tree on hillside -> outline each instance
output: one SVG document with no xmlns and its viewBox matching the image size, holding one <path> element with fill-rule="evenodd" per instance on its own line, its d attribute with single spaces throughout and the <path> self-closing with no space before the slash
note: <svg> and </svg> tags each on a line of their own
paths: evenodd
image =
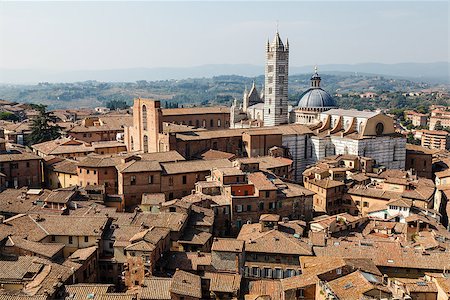
<svg viewBox="0 0 450 300">
<path fill-rule="evenodd" d="M 50 124 L 56 122 L 56 117 L 52 115 L 52 113 L 46 111 L 46 105 L 33 105 L 33 109 L 37 110 L 39 113 L 36 117 L 32 119 L 31 126 L 32 131 L 29 137 L 29 144 L 31 145 L 48 141 L 56 139 L 61 136 L 60 131 L 61 131 L 61 127 L 57 125 Z"/>
<path fill-rule="evenodd" d="M 14 121 L 18 121 L 19 119 L 20 118 L 16 115 L 10 112 L 4 111 L 6 112 L 0 112 L 0 120 Z"/>
</svg>

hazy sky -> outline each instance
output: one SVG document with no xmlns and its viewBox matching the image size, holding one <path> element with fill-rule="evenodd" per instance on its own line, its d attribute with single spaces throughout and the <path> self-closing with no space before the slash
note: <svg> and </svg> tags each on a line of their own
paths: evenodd
<svg viewBox="0 0 450 300">
<path fill-rule="evenodd" d="M 262 65 L 264 61 L 264 48 L 267 38 L 272 39 L 279 20 L 279 30 L 283 40 L 289 38 L 291 67 L 315 64 L 377 62 L 385 63 L 449 61 L 449 5 L 447 1 L 433 2 L 428 1 L 418 2 L 336 2 L 198 2 L 0 2 L 0 68 L 70 70 L 145 67 L 178 67 L 208 64 L 249 64 Z"/>
</svg>

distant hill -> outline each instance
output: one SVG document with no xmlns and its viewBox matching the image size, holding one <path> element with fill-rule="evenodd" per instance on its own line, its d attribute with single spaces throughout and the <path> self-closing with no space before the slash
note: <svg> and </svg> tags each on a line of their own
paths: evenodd
<svg viewBox="0 0 450 300">
<path fill-rule="evenodd" d="M 139 68 L 100 70 L 60 71 L 61 72 L 40 70 L 20 70 L 0 69 L 0 83 L 11 83 L 15 84 L 26 83 L 51 82 L 74 82 L 91 80 L 95 80 L 105 82 L 132 82 L 140 80 L 145 80 L 149 81 L 194 78 L 207 78 L 222 75 L 239 75 L 249 77 L 255 77 L 264 74 L 264 66 L 241 64 L 216 64 L 182 68 Z M 437 62 L 435 63 L 409 63 L 387 64 L 374 63 L 354 64 L 336 64 L 320 65 L 318 70 L 322 73 L 337 74 L 337 73 L 352 74 L 356 73 L 360 74 L 368 74 L 395 77 L 432 83 L 450 83 L 450 62 Z M 314 66 L 304 66 L 300 67 L 290 66 L 290 72 L 292 75 L 297 74 L 308 74 L 312 72 Z"/>
</svg>

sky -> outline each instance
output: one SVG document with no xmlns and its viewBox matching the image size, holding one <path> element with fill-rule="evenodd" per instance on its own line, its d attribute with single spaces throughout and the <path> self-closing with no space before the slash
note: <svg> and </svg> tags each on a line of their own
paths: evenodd
<svg viewBox="0 0 450 300">
<path fill-rule="evenodd" d="M 210 64 L 245 64 L 264 65 L 265 42 L 268 38 L 273 39 L 277 26 L 283 40 L 289 37 L 291 67 L 318 64 L 348 64 L 372 62 L 385 63 L 449 61 L 449 1 L 413 1 L 392 2 L 388 1 L 314 2 L 243 1 L 225 2 L 212 1 L 206 2 L 127 2 L 123 1 L 107 2 L 18 2 L 0 1 L 0 69 L 89 70 L 100 70 L 130 68 L 175 67 L 186 67 Z"/>
</svg>

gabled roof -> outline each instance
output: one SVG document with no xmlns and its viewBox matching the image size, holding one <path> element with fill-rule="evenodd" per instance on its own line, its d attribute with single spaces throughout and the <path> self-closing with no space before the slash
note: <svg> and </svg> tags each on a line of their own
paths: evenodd
<svg viewBox="0 0 450 300">
<path fill-rule="evenodd" d="M 189 273 L 181 270 L 177 270 L 174 275 L 170 291 L 175 294 L 179 295 L 183 295 L 190 296 L 196 298 L 202 298 L 201 284 L 201 280 L 200 276 Z"/>
<path fill-rule="evenodd" d="M 248 252 L 271 253 L 278 254 L 301 255 L 312 255 L 312 251 L 311 247 L 304 242 L 286 233 L 274 229 L 263 233 L 259 236 L 245 241 L 245 251 Z M 236 239 L 240 239 L 239 235 Z"/>
</svg>

